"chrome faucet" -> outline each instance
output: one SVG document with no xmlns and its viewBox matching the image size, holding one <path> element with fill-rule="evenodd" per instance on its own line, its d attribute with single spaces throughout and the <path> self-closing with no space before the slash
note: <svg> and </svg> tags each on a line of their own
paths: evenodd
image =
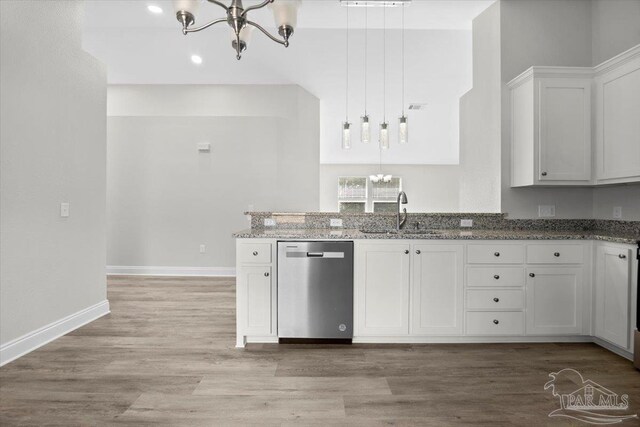
<svg viewBox="0 0 640 427">
<path fill-rule="evenodd" d="M 407 219 L 407 211 L 404 207 L 401 214 L 400 210 L 400 205 L 408 203 L 407 195 L 404 191 L 400 191 L 397 198 L 397 209 L 396 226 L 396 230 L 399 231 L 404 225 Z"/>
</svg>

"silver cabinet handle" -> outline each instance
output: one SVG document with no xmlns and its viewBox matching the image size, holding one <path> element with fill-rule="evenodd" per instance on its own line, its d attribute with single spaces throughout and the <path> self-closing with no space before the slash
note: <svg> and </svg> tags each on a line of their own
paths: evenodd
<svg viewBox="0 0 640 427">
<path fill-rule="evenodd" d="M 542 171 L 544 172 L 541 172 L 542 177 L 543 176 L 547 176 L 547 172 L 546 171 Z"/>
<path fill-rule="evenodd" d="M 417 255 L 421 254 L 421 251 L 420 250 L 416 250 L 416 254 L 419 254 Z"/>
<path fill-rule="evenodd" d="M 265 272 L 264 275 L 265 277 L 269 277 L 270 273 L 269 272 Z"/>
<path fill-rule="evenodd" d="M 495 319 L 494 318 L 493 322 L 496 326 L 497 325 L 499 324 L 499 320 Z"/>
<path fill-rule="evenodd" d="M 626 259 L 627 257 L 627 256 L 623 254 L 619 254 L 619 258 L 622 259 Z"/>
<path fill-rule="evenodd" d="M 500 280 L 500 276 L 498 275 L 494 275 L 494 277 L 493 275 L 494 279 L 498 280 L 499 278 Z"/>
<path fill-rule="evenodd" d="M 256 252 L 255 250 L 253 253 L 253 256 L 257 256 L 258 254 L 257 250 Z"/>
<path fill-rule="evenodd" d="M 494 256 L 497 257 L 501 256 L 500 255 L 500 252 L 494 252 Z"/>
<path fill-rule="evenodd" d="M 499 298 L 495 297 L 497 298 L 493 298 L 493 301 L 497 303 L 498 301 L 499 303 Z"/>
<path fill-rule="evenodd" d="M 409 254 L 411 252 L 409 250 L 405 250 L 404 252 L 405 254 Z"/>
<path fill-rule="evenodd" d="M 535 278 L 535 274 L 534 273 L 530 273 L 529 276 L 533 278 L 534 276 Z"/>
<path fill-rule="evenodd" d="M 560 257 L 560 253 L 559 252 L 555 252 L 554 255 L 556 257 Z"/>
</svg>

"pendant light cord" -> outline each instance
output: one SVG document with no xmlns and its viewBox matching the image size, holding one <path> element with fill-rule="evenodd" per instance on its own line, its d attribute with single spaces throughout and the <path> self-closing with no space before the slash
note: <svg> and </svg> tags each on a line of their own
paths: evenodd
<svg viewBox="0 0 640 427">
<path fill-rule="evenodd" d="M 365 4 L 365 49 L 364 78 L 364 96 L 365 116 L 367 116 L 367 99 L 368 77 L 368 73 L 367 75 L 368 69 L 368 4 Z"/>
<path fill-rule="evenodd" d="M 402 7 L 402 116 L 405 117 L 405 6 L 403 2 Z"/>
<path fill-rule="evenodd" d="M 346 95 L 345 99 L 346 109 L 346 121 L 348 124 L 349 108 L 349 6 L 346 9 L 346 17 L 347 21 L 346 32 Z"/>
<path fill-rule="evenodd" d="M 386 122 L 386 5 L 383 8 L 383 122 Z"/>
</svg>

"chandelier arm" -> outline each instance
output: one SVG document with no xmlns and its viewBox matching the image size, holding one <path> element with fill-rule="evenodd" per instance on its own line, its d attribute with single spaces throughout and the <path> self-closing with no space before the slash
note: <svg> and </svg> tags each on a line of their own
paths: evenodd
<svg viewBox="0 0 640 427">
<path fill-rule="evenodd" d="M 222 18 L 210 22 L 206 24 L 199 27 L 193 28 L 188 28 L 183 31 L 185 34 L 193 32 L 197 32 L 205 29 L 219 23 L 227 22 L 227 18 Z"/>
<path fill-rule="evenodd" d="M 269 4 L 274 2 L 274 0 L 264 0 L 262 3 L 247 7 L 242 13 L 240 16 L 245 17 L 249 11 L 263 8 Z"/>
<path fill-rule="evenodd" d="M 269 38 L 273 41 L 280 44 L 286 46 L 284 47 L 288 47 L 288 42 L 277 38 L 271 34 L 261 26 L 258 24 L 254 22 L 248 20 L 247 19 L 246 24 L 250 25 L 258 29 L 259 30 Z"/>
<path fill-rule="evenodd" d="M 215 4 L 221 7 L 226 10 L 228 10 L 228 7 L 223 3 L 219 1 L 215 0 L 206 0 L 209 1 L 211 3 Z"/>
</svg>

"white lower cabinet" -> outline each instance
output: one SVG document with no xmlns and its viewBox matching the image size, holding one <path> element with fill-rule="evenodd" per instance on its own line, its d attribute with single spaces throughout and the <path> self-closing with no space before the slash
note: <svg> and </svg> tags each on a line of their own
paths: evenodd
<svg viewBox="0 0 640 427">
<path fill-rule="evenodd" d="M 245 302 L 246 308 L 243 318 L 241 320 L 241 327 L 245 335 L 253 335 L 264 336 L 271 335 L 273 331 L 272 326 L 272 299 L 273 295 L 272 290 L 271 266 L 246 266 L 242 269 L 241 274 L 238 278 L 238 291 Z"/>
<path fill-rule="evenodd" d="M 409 331 L 409 295 L 410 273 L 410 245 L 406 243 L 390 243 L 384 242 L 365 243 L 356 246 L 355 263 L 355 292 L 356 310 L 355 335 L 366 336 L 392 336 L 407 335 Z"/>
<path fill-rule="evenodd" d="M 523 312 L 474 312 L 467 312 L 466 325 L 467 335 L 522 335 L 524 331 Z"/>
<path fill-rule="evenodd" d="M 439 245 L 417 244 L 413 248 L 413 279 L 411 287 L 411 326 L 410 331 L 412 335 L 461 335 L 463 328 L 463 289 L 464 245 Z"/>
<path fill-rule="evenodd" d="M 528 274 L 526 288 L 527 297 L 526 306 L 526 335 L 562 335 L 581 334 L 583 330 L 582 314 L 583 302 L 583 269 L 572 267 L 532 267 L 527 269 Z"/>
<path fill-rule="evenodd" d="M 631 350 L 631 340 L 632 322 L 631 318 L 632 284 L 632 268 L 633 252 L 631 247 L 623 245 L 605 244 L 598 244 L 596 251 L 595 304 L 595 335 L 600 338 L 627 350 Z"/>
</svg>

